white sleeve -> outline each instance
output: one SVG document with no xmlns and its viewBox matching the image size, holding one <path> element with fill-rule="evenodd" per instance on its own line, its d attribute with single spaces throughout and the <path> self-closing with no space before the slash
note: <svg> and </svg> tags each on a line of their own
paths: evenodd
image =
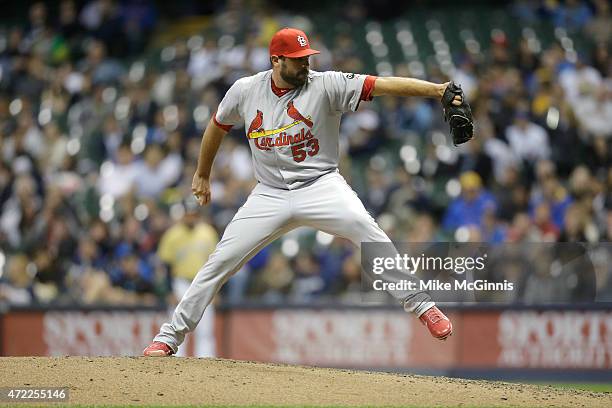
<svg viewBox="0 0 612 408">
<path fill-rule="evenodd" d="M 364 83 L 367 77 L 367 75 L 329 71 L 323 73 L 323 85 L 329 99 L 331 109 L 342 112 L 355 111 L 359 104 Z"/>
<path fill-rule="evenodd" d="M 243 124 L 243 120 L 240 107 L 242 98 L 242 81 L 238 79 L 230 88 L 227 92 L 219 105 L 214 119 L 219 123 L 223 125 L 237 126 Z"/>
</svg>

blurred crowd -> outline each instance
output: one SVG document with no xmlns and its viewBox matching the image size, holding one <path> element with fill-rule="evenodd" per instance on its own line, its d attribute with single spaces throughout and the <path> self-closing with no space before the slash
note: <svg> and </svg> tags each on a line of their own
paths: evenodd
<svg viewBox="0 0 612 408">
<path fill-rule="evenodd" d="M 52 15 L 43 1 L 30 6 L 27 23 L 0 28 L 0 302 L 19 304 L 69 303 L 142 305 L 176 302 L 176 286 L 187 285 L 215 246 L 224 229 L 255 185 L 249 149 L 242 129 L 233 129 L 223 142 L 214 165 L 211 205 L 199 209 L 189 198 L 202 132 L 228 87 L 238 78 L 269 68 L 267 41 L 278 28 L 289 25 L 304 27 L 321 55 L 312 57 L 311 69 L 378 74 L 359 60 L 361 43 L 349 32 L 338 32 L 332 41 L 319 34 L 317 26 L 309 18 L 247 1 L 228 1 L 211 15 L 204 32 L 159 44 L 151 43 L 160 17 L 151 2 L 100 0 L 78 2 L 63 0 Z M 397 60 L 392 67 L 393 75 L 421 77 L 437 83 L 453 79 L 462 85 L 475 113 L 476 139 L 460 147 L 452 147 L 438 101 L 409 98 L 381 97 L 344 116 L 341 127 L 342 172 L 379 224 L 394 240 L 413 242 L 444 241 L 502 243 L 549 242 L 606 242 L 612 239 L 612 115 L 611 11 L 608 0 L 516 2 L 506 11 L 527 25 L 537 20 L 588 38 L 589 49 L 571 53 L 557 40 L 539 50 L 529 38 L 511 39 L 498 30 L 484 50 L 451 49 L 455 66 L 450 72 L 427 60 L 424 73 L 413 72 L 410 65 Z M 298 229 L 261 251 L 221 290 L 222 301 L 308 302 L 319 299 L 360 301 L 360 256 L 348 242 L 320 232 Z M 602 253 L 596 286 L 601 299 L 612 299 L 612 250 Z M 343 8 L 338 21 L 364 25 L 367 10 L 358 2 Z"/>
</svg>

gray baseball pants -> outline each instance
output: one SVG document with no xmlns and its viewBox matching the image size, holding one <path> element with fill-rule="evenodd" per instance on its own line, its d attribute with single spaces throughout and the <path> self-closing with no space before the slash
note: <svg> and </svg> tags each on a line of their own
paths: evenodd
<svg viewBox="0 0 612 408">
<path fill-rule="evenodd" d="M 307 226 L 350 240 L 360 249 L 362 242 L 391 242 L 389 238 L 380 228 L 366 210 L 357 195 L 338 172 L 331 172 L 319 178 L 311 184 L 296 190 L 285 190 L 271 187 L 260 183 L 253 190 L 243 206 L 238 211 L 226 228 L 221 240 L 207 262 L 199 271 L 175 310 L 170 323 L 164 323 L 154 340 L 168 344 L 175 352 L 187 333 L 195 329 L 205 310 L 223 284 L 260 250 L 287 232 L 298 227 Z M 420 291 L 392 291 L 388 292 L 401 303 L 406 311 L 414 313 L 418 316 L 434 305 L 428 293 Z M 385 274 L 384 278 L 388 281 L 417 279 L 409 275 L 400 272 Z"/>
</svg>

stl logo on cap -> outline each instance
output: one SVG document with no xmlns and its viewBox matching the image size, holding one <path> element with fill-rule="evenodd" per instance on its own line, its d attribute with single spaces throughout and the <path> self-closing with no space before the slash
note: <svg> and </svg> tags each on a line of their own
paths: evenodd
<svg viewBox="0 0 612 408">
<path fill-rule="evenodd" d="M 275 33 L 271 40 L 269 49 L 270 55 L 282 56 L 290 58 L 300 58 L 319 53 L 320 52 L 311 48 L 306 34 L 301 30 L 293 28 L 284 28 Z"/>
</svg>

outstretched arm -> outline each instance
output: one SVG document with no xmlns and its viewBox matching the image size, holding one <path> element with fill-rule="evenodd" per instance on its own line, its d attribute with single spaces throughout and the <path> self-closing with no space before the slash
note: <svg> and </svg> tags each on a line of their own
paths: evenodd
<svg viewBox="0 0 612 408">
<path fill-rule="evenodd" d="M 192 183 L 192 191 L 200 205 L 205 205 L 211 200 L 210 189 L 210 176 L 213 162 L 223 138 L 227 131 L 216 125 L 211 117 L 211 119 L 203 135 L 200 150 L 196 173 L 194 175 Z"/>
<path fill-rule="evenodd" d="M 456 146 L 466 142 L 473 138 L 473 118 L 470 106 L 464 99 L 461 87 L 451 82 L 447 82 L 442 84 L 438 84 L 413 78 L 391 77 L 380 77 L 375 80 L 371 95 L 376 96 L 382 95 L 407 97 L 412 96 L 436 98 L 440 100 L 444 113 L 444 118 L 449 124 L 453 142 Z"/>
<path fill-rule="evenodd" d="M 449 83 L 438 84 L 414 78 L 394 77 L 377 77 L 372 94 L 374 96 L 380 96 L 384 95 L 391 96 L 401 96 L 406 97 L 410 96 L 425 97 L 441 99 L 445 90 Z M 460 102 L 460 98 L 456 99 L 458 105 Z"/>
</svg>

